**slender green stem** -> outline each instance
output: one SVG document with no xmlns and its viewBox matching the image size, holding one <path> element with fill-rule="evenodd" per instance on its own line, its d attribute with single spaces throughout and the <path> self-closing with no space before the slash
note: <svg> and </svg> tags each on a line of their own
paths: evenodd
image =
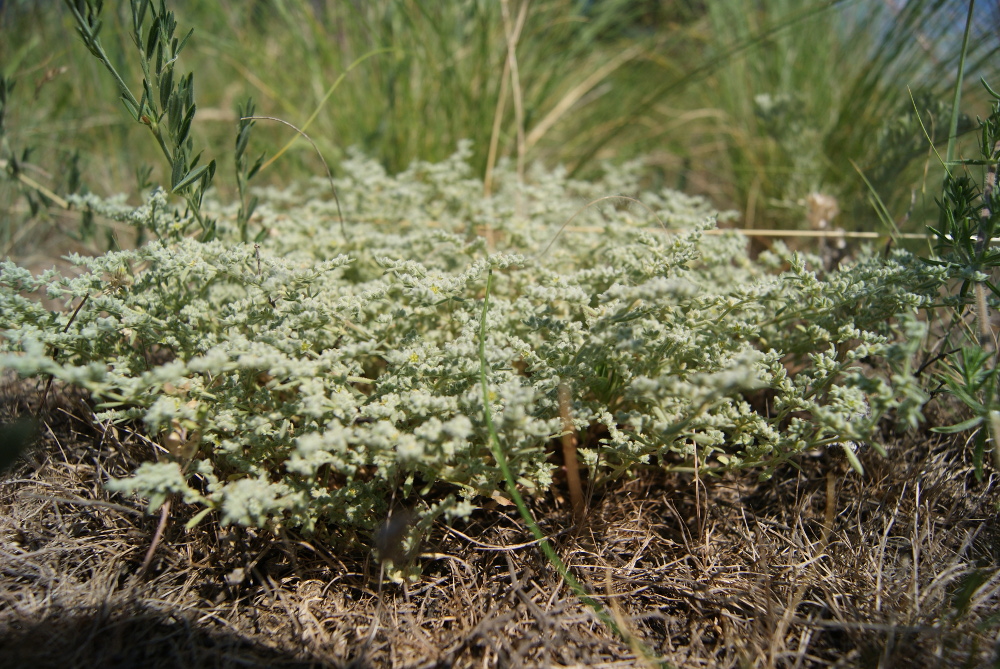
<svg viewBox="0 0 1000 669">
<path fill-rule="evenodd" d="M 168 162 L 172 165 L 174 160 L 173 155 L 164 138 L 158 123 L 158 120 L 151 120 L 148 126 L 161 149 Z"/>
<path fill-rule="evenodd" d="M 388 52 L 397 51 L 393 48 L 382 48 L 368 52 L 351 63 L 338 77 L 326 92 L 311 115 L 302 125 L 301 129 L 293 126 L 299 134 L 307 138 L 319 154 L 315 143 L 304 132 L 317 117 L 329 98 L 349 73 L 366 60 L 373 56 Z M 299 137 L 295 136 L 290 140 L 277 152 L 261 166 L 260 170 L 263 171 L 278 159 L 294 144 Z M 287 125 L 292 125 L 284 121 L 281 121 Z"/>
<path fill-rule="evenodd" d="M 530 529 L 546 557 L 578 598 L 590 607 L 601 621 L 628 645 L 642 655 L 645 660 L 656 663 L 662 667 L 671 667 L 665 660 L 654 659 L 653 653 L 639 640 L 620 627 L 612 615 L 597 601 L 591 597 L 563 562 L 538 526 L 519 491 L 500 443 L 492 418 L 487 371 L 486 344 L 486 326 L 493 275 L 492 267 L 488 274 L 481 321 L 479 342 L 480 376 L 484 407 L 484 418 L 489 436 L 491 449 L 497 464 L 505 478 L 507 489 L 521 516 Z"/>
<path fill-rule="evenodd" d="M 115 80 L 120 92 L 135 109 L 139 109 L 139 102 L 112 63 L 101 45 L 95 38 L 91 43 L 95 52 L 100 60 L 111 74 Z"/>
<path fill-rule="evenodd" d="M 954 93 L 946 156 L 946 161 L 950 164 L 954 159 L 958 123 L 959 111 L 964 75 L 965 63 L 968 50 L 975 0 L 969 0 L 969 4 L 965 29 Z"/>
</svg>

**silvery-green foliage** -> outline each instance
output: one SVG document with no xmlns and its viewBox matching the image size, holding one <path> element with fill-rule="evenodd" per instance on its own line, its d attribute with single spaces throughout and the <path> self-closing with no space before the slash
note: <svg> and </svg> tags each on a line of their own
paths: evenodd
<svg viewBox="0 0 1000 669">
<path fill-rule="evenodd" d="M 557 395 L 561 383 L 570 389 L 574 425 L 590 437 L 581 441 L 581 460 L 603 477 L 615 477 L 640 465 L 758 468 L 764 473 L 806 449 L 869 440 L 884 413 L 896 409 L 903 423 L 917 419 L 923 396 L 908 367 L 921 324 L 912 316 L 933 296 L 943 276 L 900 251 L 885 259 L 870 253 L 826 276 L 815 261 L 779 246 L 756 261 L 748 259 L 746 240 L 736 232 L 708 236 L 716 221 L 706 201 L 669 191 L 639 196 L 648 209 L 606 202 L 584 209 L 560 235 L 560 229 L 587 201 L 616 192 L 639 193 L 637 168 L 609 168 L 604 180 L 588 183 L 535 169 L 521 185 L 508 167 L 498 171 L 496 195 L 486 200 L 467 166 L 468 146 L 442 164 L 417 164 L 394 178 L 362 156 L 351 157 L 336 185 L 348 224 L 343 237 L 328 182 L 317 180 L 283 191 L 259 189 L 258 221 L 270 232 L 259 247 L 238 242 L 237 204 L 206 203 L 207 213 L 218 220 L 218 239 L 203 243 L 174 234 L 188 224 L 159 191 L 135 211 L 118 201 L 78 200 L 103 215 L 146 227 L 160 238 L 138 249 L 70 259 L 79 271 L 33 275 L 7 261 L 0 266 L 1 363 L 26 375 L 48 374 L 91 391 L 102 421 L 142 421 L 148 434 L 171 452 L 113 487 L 138 492 L 157 506 L 170 494 L 219 512 L 222 521 L 250 525 L 287 524 L 312 529 L 321 521 L 372 528 L 383 518 L 392 489 L 428 514 L 468 515 L 479 498 L 503 487 L 485 435 L 479 384 L 478 333 L 486 271 L 497 270 L 486 330 L 490 411 L 519 483 L 536 492 L 551 484 L 554 467 L 547 450 L 562 431 Z M 43 306 L 43 298 L 64 303 L 57 311 Z M 676 232 L 664 233 L 650 212 Z"/>
</svg>

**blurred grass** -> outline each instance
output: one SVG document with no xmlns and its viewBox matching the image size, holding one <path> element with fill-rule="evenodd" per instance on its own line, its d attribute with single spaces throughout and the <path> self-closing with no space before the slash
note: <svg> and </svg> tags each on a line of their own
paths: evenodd
<svg viewBox="0 0 1000 669">
<path fill-rule="evenodd" d="M 372 0 L 224 0 L 172 3 L 182 32 L 196 30 L 181 58 L 181 70 L 193 71 L 198 111 L 194 128 L 195 142 L 221 163 L 216 183 L 223 197 L 233 197 L 232 156 L 237 104 L 252 94 L 261 113 L 303 125 L 316 114 L 307 131 L 333 165 L 354 145 L 397 172 L 416 159 L 437 161 L 452 153 L 461 138 L 474 140 L 473 166 L 481 176 L 498 157 L 563 165 L 584 177 L 605 161 L 647 156 L 651 187 L 670 186 L 710 195 L 720 207 L 735 207 L 752 227 L 808 227 L 805 197 L 816 191 L 836 198 L 843 213 L 835 223 L 849 229 L 877 229 L 867 188 L 849 161 L 856 162 L 900 220 L 918 195 L 908 228 L 922 232 L 922 217 L 933 216 L 933 201 L 920 190 L 921 183 L 940 184 L 906 90 L 912 87 L 937 141 L 945 140 L 947 91 L 953 80 L 965 2 L 937 0 L 891 2 L 714 0 L 710 3 L 609 0 L 538 0 L 527 6 L 516 42 L 517 87 L 510 86 L 506 49 L 524 8 L 519 0 Z M 31 146 L 26 169 L 37 166 L 39 179 L 60 194 L 73 187 L 72 155 L 79 152 L 80 187 L 101 193 L 137 193 L 136 167 L 152 165 L 154 181 L 165 181 L 160 158 L 144 127 L 129 122 L 109 76 L 85 50 L 61 4 L 7 0 L 0 10 L 0 71 L 18 83 L 7 109 L 7 147 L 16 155 Z M 0 255 L 25 256 L 57 232 L 76 236 L 90 248 L 109 243 L 57 215 L 31 212 L 11 182 L 0 179 Z M 138 83 L 142 79 L 126 33 L 130 18 L 125 3 L 107 3 L 102 37 L 111 58 Z M 300 140 L 254 182 L 280 184 L 323 172 L 308 143 Z M 997 48 L 989 13 L 984 13 L 973 44 L 969 99 L 985 99 L 976 88 L 979 73 L 991 79 Z M 294 135 L 278 123 L 258 122 L 248 152 L 274 154 Z"/>
<path fill-rule="evenodd" d="M 850 163 L 854 160 L 895 215 L 906 214 L 914 187 L 919 189 L 930 153 L 907 89 L 911 89 L 924 120 L 936 143 L 946 142 L 950 111 L 948 103 L 960 52 L 958 46 L 967 6 L 965 2 L 831 3 L 809 15 L 796 0 L 769 0 L 767 17 L 753 11 L 752 0 L 728 0 L 708 4 L 713 42 L 740 43 L 766 32 L 770 22 L 800 13 L 805 18 L 791 29 L 781 31 L 757 47 L 726 60 L 716 72 L 717 88 L 705 102 L 726 110 L 716 130 L 725 137 L 734 200 L 742 204 L 748 226 L 762 220 L 764 227 L 792 223 L 801 209 L 800 200 L 812 192 L 822 192 L 839 199 L 848 229 L 863 229 L 873 221 L 863 182 Z M 986 32 L 978 41 L 974 68 L 983 73 L 996 51 L 995 37 Z M 919 193 L 915 214 L 933 213 L 933 201 Z M 939 186 L 941 173 L 934 164 L 931 192 Z M 985 100 L 981 87 L 969 97 Z M 964 132 L 972 126 L 967 118 L 959 125 Z"/>
</svg>

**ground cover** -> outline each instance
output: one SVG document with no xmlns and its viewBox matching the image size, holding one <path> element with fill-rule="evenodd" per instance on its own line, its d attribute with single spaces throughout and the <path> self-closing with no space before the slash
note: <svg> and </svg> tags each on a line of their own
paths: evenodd
<svg viewBox="0 0 1000 669">
<path fill-rule="evenodd" d="M 323 543 L 293 531 L 279 536 L 210 523 L 185 533 L 186 510 L 172 520 L 143 580 L 136 577 L 157 525 L 157 518 L 103 490 L 104 475 L 126 475 L 144 455 L 133 438 L 95 430 L 88 404 L 71 395 L 56 397 L 45 440 L 0 485 L 3 586 L 2 666 L 431 667 L 631 667 L 644 665 L 567 591 L 509 506 L 495 505 L 450 528 L 437 524 L 421 544 L 421 578 L 406 585 L 378 585 L 379 566 L 368 549 L 331 553 Z M 533 511 L 565 560 L 600 599 L 648 645 L 679 667 L 819 666 L 870 667 L 992 666 L 996 659 L 997 562 L 1000 543 L 996 482 L 978 483 L 959 439 L 915 433 L 891 442 L 888 460 L 869 450 L 859 455 L 869 474 L 856 477 L 841 453 L 824 451 L 762 483 L 752 472 L 694 484 L 689 476 L 648 471 L 601 490 L 590 500 L 586 521 L 574 531 L 566 488 L 558 486 L 532 502 Z M 4 388 L 6 410 L 32 412 L 42 388 L 7 382 Z"/>
<path fill-rule="evenodd" d="M 4 267 L 6 342 L 6 364 L 24 373 L 45 370 L 37 385 L 8 379 L 6 406 L 14 415 L 37 415 L 46 440 L 9 474 L 4 489 L 5 649 L 20 662 L 209 664 L 227 666 L 643 666 L 642 651 L 610 633 L 565 585 L 514 508 L 485 445 L 475 343 L 482 325 L 483 281 L 488 245 L 531 253 L 501 272 L 485 343 L 498 434 L 541 530 L 592 595 L 646 649 L 677 666 L 924 666 L 993 661 L 997 626 L 996 493 L 994 474 L 962 437 L 933 435 L 927 427 L 952 424 L 962 411 L 943 394 L 925 408 L 933 418 L 900 435 L 895 429 L 927 399 L 913 374 L 936 354 L 919 352 L 928 328 L 904 315 L 941 288 L 942 270 L 903 253 L 822 270 L 823 259 L 789 253 L 749 261 L 745 237 L 706 234 L 707 202 L 672 192 L 643 195 L 646 204 L 577 206 L 637 174 L 611 168 L 604 182 L 578 182 L 540 171 L 522 188 L 513 166 L 499 172 L 496 202 L 478 201 L 460 155 L 444 165 L 419 164 L 396 178 L 358 156 L 334 203 L 326 179 L 258 194 L 266 240 L 240 244 L 236 205 L 204 202 L 224 245 L 184 238 L 176 210 L 80 201 L 101 214 L 136 221 L 165 236 L 144 250 L 81 260 L 83 273 L 32 278 L 8 264 Z M 564 459 L 555 443 L 575 431 L 587 511 L 578 523 Z M 335 353 L 341 361 L 370 360 L 316 385 L 315 361 Z M 66 630 L 66 645 L 37 643 L 53 625 Z M 573 393 L 569 408 L 561 409 L 553 369 Z M 244 480 L 277 492 L 256 501 L 245 494 Z M 446 430 L 464 415 L 466 441 L 450 442 Z M 32 297 L 69 299 L 65 308 L 50 310 Z M 559 294 L 524 301 L 551 283 Z M 773 320 L 769 289 L 786 319 Z M 396 436 L 390 444 L 373 438 L 387 428 Z M 469 245 L 469 220 L 482 221 Z M 441 315 L 457 329 L 443 337 Z M 142 480 L 152 460 L 159 473 Z M 675 418 L 655 423 L 656 410 Z"/>
<path fill-rule="evenodd" d="M 115 81 L 129 114 L 166 160 L 165 191 L 140 172 L 142 206 L 68 187 L 60 196 L 30 177 L 3 124 L 14 79 L 0 77 L 0 123 L 5 181 L 31 208 L 29 230 L 51 210 L 78 221 L 81 243 L 104 228 L 111 251 L 66 255 L 61 269 L 40 272 L 0 263 L 0 361 L 3 367 L 3 504 L 0 662 L 35 665 L 188 666 L 987 666 L 998 662 L 998 377 L 992 321 L 997 306 L 995 172 L 1000 153 L 1000 95 L 980 127 L 975 157 L 960 157 L 954 144 L 970 30 L 961 49 L 937 214 L 921 256 L 896 247 L 905 240 L 875 182 L 863 177 L 891 241 L 886 247 L 797 253 L 781 243 L 754 249 L 739 231 L 718 229 L 738 217 L 648 178 L 658 159 L 588 165 L 588 181 L 529 162 L 528 146 L 557 125 L 561 102 L 532 129 L 521 95 L 540 93 L 518 79 L 518 69 L 553 43 L 519 44 L 528 5 L 482 8 L 483 54 L 507 50 L 492 139 L 499 138 L 510 93 L 515 131 L 505 159 L 470 142 L 444 162 L 414 162 L 397 174 L 387 153 L 375 161 L 354 150 L 324 179 L 297 179 L 277 188 L 254 180 L 269 161 L 253 158 L 251 131 L 264 120 L 247 100 L 238 109 L 234 192 L 213 188 L 220 163 L 195 150 L 193 80 L 174 71 L 184 44 L 163 4 L 133 3 L 143 84 L 134 91 L 100 40 L 100 3 L 69 3 L 81 40 Z M 837 214 L 837 199 L 811 188 L 819 154 L 772 136 L 778 144 L 730 152 L 734 167 L 756 152 L 799 155 L 788 191 L 810 196 L 778 215 L 822 228 Z M 745 32 L 717 63 L 740 79 L 738 54 L 824 12 L 819 7 Z M 584 16 L 563 38 L 595 44 L 624 35 L 613 11 Z M 765 126 L 800 110 L 801 98 L 754 98 Z M 908 119 L 932 146 L 937 112 Z M 439 37 L 464 24 L 451 15 L 432 17 Z M 458 92 L 469 62 L 443 68 Z M 608 137 L 622 135 L 617 116 L 603 126 Z M 912 2 L 902 26 L 926 8 Z"/>
</svg>

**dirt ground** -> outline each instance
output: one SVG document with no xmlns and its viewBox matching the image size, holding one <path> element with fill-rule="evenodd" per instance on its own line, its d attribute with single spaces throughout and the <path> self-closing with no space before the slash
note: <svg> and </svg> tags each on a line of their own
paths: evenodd
<svg viewBox="0 0 1000 669">
<path fill-rule="evenodd" d="M 176 505 L 145 572 L 142 568 L 159 523 L 159 515 L 147 515 L 140 501 L 103 490 L 106 477 L 127 475 L 150 451 L 139 436 L 93 426 L 91 408 L 79 397 L 56 392 L 41 415 L 39 443 L 0 479 L 0 667 L 355 667 L 514 667 L 652 667 L 607 630 L 569 591 L 545 560 L 513 508 L 490 504 L 466 523 L 435 526 L 416 558 L 422 576 L 409 585 L 382 584 L 370 537 L 361 536 L 345 551 L 345 537 L 332 531 L 306 537 L 290 531 L 277 536 L 204 522 L 190 532 L 183 527 L 195 510 Z M 698 483 L 688 476 L 645 470 L 592 498 L 585 525 L 572 527 L 570 505 L 558 488 L 533 501 L 533 510 L 564 560 L 622 625 L 675 667 L 1000 667 L 1000 494 L 995 471 L 976 481 L 965 441 L 923 433 L 890 439 L 888 459 L 869 449 L 861 454 L 867 476 L 854 475 L 840 452 L 815 454 L 761 482 L 756 471 Z M 37 412 L 41 389 L 9 381 L 0 391 L 3 418 Z"/>
</svg>

